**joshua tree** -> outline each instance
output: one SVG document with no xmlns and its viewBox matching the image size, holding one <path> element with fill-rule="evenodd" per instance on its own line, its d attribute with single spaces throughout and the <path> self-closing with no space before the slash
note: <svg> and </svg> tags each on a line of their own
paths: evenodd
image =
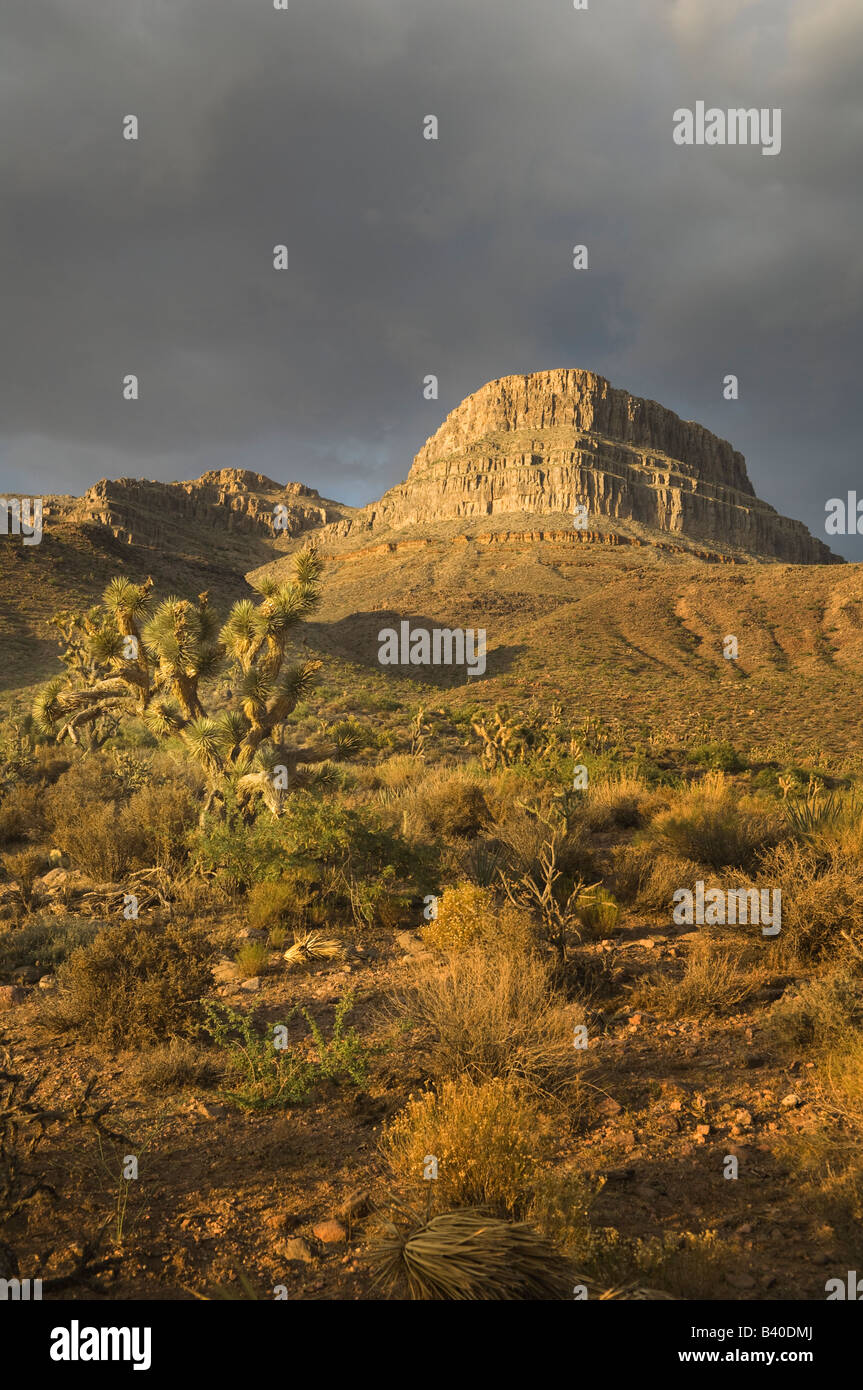
<svg viewBox="0 0 863 1390">
<path fill-rule="evenodd" d="M 284 746 L 285 721 L 310 688 L 321 661 L 310 660 L 288 664 L 287 644 L 292 629 L 315 610 L 319 602 L 322 561 L 313 547 L 297 553 L 291 582 L 267 581 L 260 586 L 260 601 L 238 600 L 222 627 L 204 592 L 194 602 L 170 596 L 153 610 L 151 578 L 139 586 L 120 576 L 107 585 L 102 604 L 80 614 L 61 612 L 53 620 L 65 640 L 65 674 L 50 682 L 35 699 L 34 716 L 39 728 L 77 743 L 88 733 L 90 748 L 104 741 L 124 717 L 140 716 L 159 737 L 180 736 L 206 775 L 209 791 L 205 811 L 218 802 L 224 805 L 227 790 L 233 789 L 242 808 L 260 796 L 277 815 L 286 789 L 312 780 L 310 765 L 355 752 L 357 737 L 350 725 L 323 730 L 322 746 L 290 749 Z M 201 684 L 225 671 L 229 674 L 231 690 L 229 708 L 212 718 L 203 705 Z"/>
</svg>

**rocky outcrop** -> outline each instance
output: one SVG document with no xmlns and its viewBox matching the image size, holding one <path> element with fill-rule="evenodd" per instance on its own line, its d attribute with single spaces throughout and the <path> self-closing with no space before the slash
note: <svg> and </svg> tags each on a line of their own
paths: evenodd
<svg viewBox="0 0 863 1390">
<path fill-rule="evenodd" d="M 588 527 L 609 519 L 667 534 L 682 545 L 797 563 L 828 563 L 840 560 L 801 523 L 782 516 L 755 495 L 742 455 L 702 426 L 683 420 L 657 403 L 634 397 L 593 373 L 579 370 L 559 370 L 496 380 L 461 402 L 416 456 L 406 481 L 351 517 L 326 528 L 330 537 L 358 539 L 364 531 L 415 529 L 452 519 L 573 514 L 576 505 L 586 506 Z"/>
<path fill-rule="evenodd" d="M 709 563 L 746 563 L 742 558 L 688 546 L 684 547 L 657 539 L 643 539 L 611 531 L 599 532 L 546 530 L 520 531 L 499 530 L 471 535 L 461 534 L 448 537 L 447 545 L 523 545 L 537 543 L 571 546 L 575 545 L 654 546 L 666 552 L 701 559 Z M 332 554 L 325 553 L 325 559 L 339 563 L 347 563 L 376 555 L 389 555 L 431 546 L 434 542 L 426 536 L 399 540 L 392 540 Z"/>
<path fill-rule="evenodd" d="M 295 536 L 349 515 L 351 509 L 322 498 L 316 490 L 301 483 L 280 484 L 259 473 L 239 468 L 207 472 L 194 481 L 166 483 L 125 478 L 99 481 L 79 499 L 70 499 L 71 505 L 59 509 L 66 521 L 101 524 L 124 543 L 149 546 L 176 547 L 186 536 L 194 549 L 200 546 L 201 533 L 211 532 L 217 541 L 227 536 L 272 537 L 277 534 Z M 274 531 L 275 506 L 281 506 L 279 532 Z"/>
</svg>

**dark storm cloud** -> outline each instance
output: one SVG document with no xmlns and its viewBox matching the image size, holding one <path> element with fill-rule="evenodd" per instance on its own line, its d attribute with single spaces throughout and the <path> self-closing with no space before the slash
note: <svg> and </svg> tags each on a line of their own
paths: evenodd
<svg viewBox="0 0 863 1390">
<path fill-rule="evenodd" d="M 129 473 L 169 479 L 232 463 L 306 481 L 343 500 L 365 502 L 405 475 L 412 455 L 461 397 L 495 376 L 567 365 L 589 367 L 718 431 L 746 453 L 758 492 L 823 535 L 825 499 L 862 483 L 856 415 L 863 277 L 859 252 L 862 18 L 857 0 L 727 0 L 605 0 L 580 13 L 561 0 L 292 0 L 286 15 L 264 0 L 33 0 L 0 17 L 2 380 L 0 478 L 7 489 L 79 491 L 100 476 Z M 782 107 L 782 150 L 677 148 L 671 140 L 673 110 L 701 99 L 718 106 Z M 141 401 L 123 403 L 120 380 L 129 371 L 140 375 Z M 573 243 L 589 244 L 591 270 L 571 269 Z M 722 377 L 740 376 L 741 401 L 723 402 Z M 140 117 L 140 141 L 121 140 L 125 114 Z M 272 246 L 289 245 L 290 270 L 272 270 Z M 423 401 L 422 378 L 439 375 L 441 400 Z M 440 140 L 422 140 L 422 118 L 439 116 Z M 834 548 L 863 559 L 863 546 L 837 538 Z"/>
</svg>

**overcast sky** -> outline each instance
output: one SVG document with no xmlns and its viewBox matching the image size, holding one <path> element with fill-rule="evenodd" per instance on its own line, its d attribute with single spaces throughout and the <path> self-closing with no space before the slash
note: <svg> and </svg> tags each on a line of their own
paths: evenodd
<svg viewBox="0 0 863 1390">
<path fill-rule="evenodd" d="M 0 375 L 0 487 L 30 493 L 79 492 L 102 476 L 193 477 L 210 467 L 248 466 L 354 504 L 371 500 L 405 476 L 413 455 L 460 399 L 496 376 L 560 367 L 586 367 L 708 426 L 744 452 L 757 493 L 823 537 L 826 499 L 863 486 L 859 427 L 863 281 L 863 6 L 859 0 L 591 0 L 583 13 L 568 0 L 292 0 L 286 13 L 267 0 L 7 0 L 0 11 L 0 280 L 3 323 Z M 675 146 L 672 113 L 701 99 L 709 106 L 782 108 L 781 150 Z M 863 538 L 836 538 L 832 548 L 863 561 Z M 424 401 L 421 382 L 431 372 L 440 378 L 440 400 Z M 588 244 L 590 270 L 572 269 L 573 244 Z M 140 377 L 140 401 L 121 399 L 127 372 Z M 726 373 L 740 377 L 740 401 L 722 400 Z M 288 244 L 289 270 L 272 269 L 274 244 Z M 138 142 L 121 138 L 126 114 L 140 119 Z M 439 117 L 439 140 L 423 139 L 423 118 Z"/>
</svg>

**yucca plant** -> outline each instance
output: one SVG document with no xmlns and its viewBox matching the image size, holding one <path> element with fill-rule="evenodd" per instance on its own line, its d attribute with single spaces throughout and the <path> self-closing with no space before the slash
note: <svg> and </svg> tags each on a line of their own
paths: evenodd
<svg viewBox="0 0 863 1390">
<path fill-rule="evenodd" d="M 675 1301 L 674 1296 L 666 1292 L 641 1285 L 637 1280 L 628 1281 L 609 1288 L 577 1274 L 575 1284 L 584 1286 L 589 1299 L 599 1301 L 657 1301 L 662 1300 Z"/>
<path fill-rule="evenodd" d="M 296 937 L 291 947 L 286 950 L 283 957 L 289 968 L 295 968 L 320 959 L 331 959 L 339 957 L 343 949 L 337 940 L 324 938 L 318 931 L 311 931 Z"/>
<path fill-rule="evenodd" d="M 376 1281 L 395 1295 L 406 1289 L 411 1300 L 481 1301 L 512 1300 L 561 1300 L 572 1297 L 574 1280 L 571 1262 L 529 1225 L 490 1217 L 475 1208 L 452 1211 L 429 1218 L 397 1203 L 368 1254 L 376 1268 Z"/>
</svg>

